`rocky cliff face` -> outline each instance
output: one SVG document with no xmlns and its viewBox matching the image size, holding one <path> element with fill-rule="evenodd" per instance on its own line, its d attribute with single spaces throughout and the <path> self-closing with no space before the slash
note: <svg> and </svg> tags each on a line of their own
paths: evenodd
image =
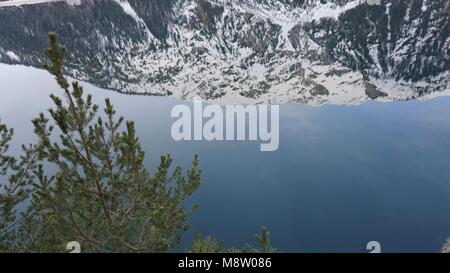
<svg viewBox="0 0 450 273">
<path fill-rule="evenodd" d="M 450 71 L 450 2 L 446 0 L 382 0 L 378 6 L 362 0 L 170 0 L 81 0 L 76 5 L 60 2 L 0 8 L 0 61 L 38 66 L 43 57 L 41 49 L 47 45 L 45 32 L 57 31 L 61 42 L 65 44 L 69 53 L 67 74 L 103 87 L 125 92 L 170 95 L 189 100 L 196 96 L 220 102 L 249 102 L 253 103 L 294 101 L 314 104 L 331 103 L 346 104 L 359 103 L 369 99 L 387 100 L 412 99 L 435 94 L 449 94 Z"/>
</svg>

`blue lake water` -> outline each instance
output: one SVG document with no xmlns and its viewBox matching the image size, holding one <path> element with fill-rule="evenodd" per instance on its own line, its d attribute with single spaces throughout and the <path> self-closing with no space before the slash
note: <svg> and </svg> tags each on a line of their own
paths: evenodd
<svg viewBox="0 0 450 273">
<path fill-rule="evenodd" d="M 123 95 L 85 84 L 85 91 L 94 94 L 96 102 L 101 103 L 105 97 L 110 97 L 118 112 L 127 118 L 134 120 L 144 148 L 147 152 L 148 168 L 153 170 L 161 154 L 170 153 L 177 164 L 188 166 L 194 154 L 199 153 L 204 177 L 201 188 L 189 201 L 200 205 L 190 219 L 190 229 L 178 250 L 184 250 L 189 244 L 195 231 L 225 241 L 225 246 L 240 246 L 246 243 L 254 244 L 254 236 L 263 225 L 270 229 L 272 244 L 284 252 L 365 252 L 367 241 L 380 241 L 383 252 L 437 252 L 446 238 L 450 237 L 450 97 L 444 97 L 431 100 L 388 103 L 372 102 L 357 106 L 330 106 L 314 107 L 298 104 L 285 104 L 280 107 L 280 147 L 278 151 L 267 153 L 260 152 L 258 142 L 176 142 L 169 136 L 173 120 L 169 115 L 173 106 L 185 102 L 171 98 Z M 17 132 L 12 148 L 17 151 L 20 144 L 33 141 L 31 119 L 51 105 L 48 95 L 59 90 L 50 76 L 45 71 L 19 66 L 0 65 L 0 118 Z"/>
</svg>

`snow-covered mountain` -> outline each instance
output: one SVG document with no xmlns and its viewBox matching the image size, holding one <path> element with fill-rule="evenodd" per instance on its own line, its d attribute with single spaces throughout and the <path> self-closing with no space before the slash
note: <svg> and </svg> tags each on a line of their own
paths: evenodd
<svg viewBox="0 0 450 273">
<path fill-rule="evenodd" d="M 69 4 L 62 2 L 17 6 L 0 4 L 0 62 L 24 64 L 38 66 L 43 59 L 42 50 L 47 44 L 47 31 L 58 31 L 59 40 L 68 48 L 67 74 L 106 88 L 128 93 L 143 93 L 174 96 L 185 99 L 199 97 L 218 102 L 276 103 L 290 101 L 318 104 L 328 103 L 343 104 L 359 103 L 369 99 L 388 100 L 409 99 L 450 94 L 450 1 L 445 0 L 148 0 L 71 0 Z M 24 2 L 37 0 L 14 0 Z"/>
</svg>

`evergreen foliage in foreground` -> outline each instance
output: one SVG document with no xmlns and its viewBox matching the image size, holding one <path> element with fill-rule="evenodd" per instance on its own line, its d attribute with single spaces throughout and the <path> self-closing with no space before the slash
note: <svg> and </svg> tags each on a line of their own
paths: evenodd
<svg viewBox="0 0 450 273">
<path fill-rule="evenodd" d="M 162 156 L 156 172 L 152 175 L 144 168 L 144 153 L 137 138 L 133 122 L 124 122 L 124 118 L 116 116 L 115 110 L 109 100 L 105 100 L 104 114 L 100 113 L 99 106 L 93 103 L 91 95 L 85 95 L 82 87 L 75 81 L 70 84 L 63 74 L 64 49 L 57 44 L 55 33 L 49 33 L 50 47 L 44 51 L 51 62 L 44 66 L 55 78 L 64 96 L 50 95 L 54 105 L 49 111 L 50 117 L 42 113 L 33 121 L 34 131 L 38 140 L 37 144 L 23 147 L 24 155 L 19 161 L 6 155 L 13 131 L 0 124 L 0 175 L 5 178 L 8 173 L 12 174 L 8 181 L 1 181 L 0 198 L 0 252 L 65 252 L 68 241 L 78 241 L 82 246 L 82 252 L 164 252 L 179 244 L 182 234 L 187 228 L 186 220 L 192 209 L 183 208 L 184 201 L 196 191 L 200 184 L 201 173 L 198 169 L 198 159 L 196 155 L 191 167 L 185 175 L 179 166 L 171 172 L 172 158 L 168 155 Z"/>
<path fill-rule="evenodd" d="M 255 238 L 260 247 L 256 248 L 250 245 L 246 245 L 240 248 L 226 248 L 223 242 L 220 242 L 213 238 L 209 236 L 202 238 L 200 234 L 196 234 L 191 248 L 188 252 L 195 253 L 274 253 L 278 252 L 276 248 L 271 247 L 270 242 L 269 231 L 263 227 L 260 235 L 256 235 Z"/>
</svg>

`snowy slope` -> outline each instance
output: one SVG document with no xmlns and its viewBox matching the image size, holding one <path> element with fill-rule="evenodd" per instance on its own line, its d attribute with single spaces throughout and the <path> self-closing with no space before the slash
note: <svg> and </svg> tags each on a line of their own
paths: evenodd
<svg viewBox="0 0 450 273">
<path fill-rule="evenodd" d="M 29 5 L 34 4 L 38 4 L 50 2 L 57 2 L 64 1 L 70 3 L 76 3 L 80 1 L 78 0 L 8 0 L 4 1 L 0 1 L 0 7 L 14 6 Z"/>
<path fill-rule="evenodd" d="M 39 51 L 46 43 L 42 33 L 55 29 L 69 50 L 68 75 L 105 87 L 128 93 L 144 93 L 164 95 L 187 99 L 198 97 L 222 103 L 233 102 L 246 102 L 253 103 L 294 101 L 312 104 L 357 104 L 372 98 L 383 101 L 420 98 L 449 94 L 449 46 L 449 2 L 444 0 L 383 1 L 381 6 L 368 5 L 362 0 L 334 0 L 328 1 L 290 0 L 155 0 L 142 2 L 137 0 L 80 0 L 77 6 L 69 6 L 64 3 L 56 3 L 44 8 L 40 5 L 0 8 L 0 24 L 10 22 L 6 30 L 0 30 L 0 62 L 21 63 L 37 66 L 42 59 Z M 29 24 L 25 18 L 46 12 L 37 25 Z M 12 31 L 19 34 L 12 40 L 6 33 Z"/>
</svg>

